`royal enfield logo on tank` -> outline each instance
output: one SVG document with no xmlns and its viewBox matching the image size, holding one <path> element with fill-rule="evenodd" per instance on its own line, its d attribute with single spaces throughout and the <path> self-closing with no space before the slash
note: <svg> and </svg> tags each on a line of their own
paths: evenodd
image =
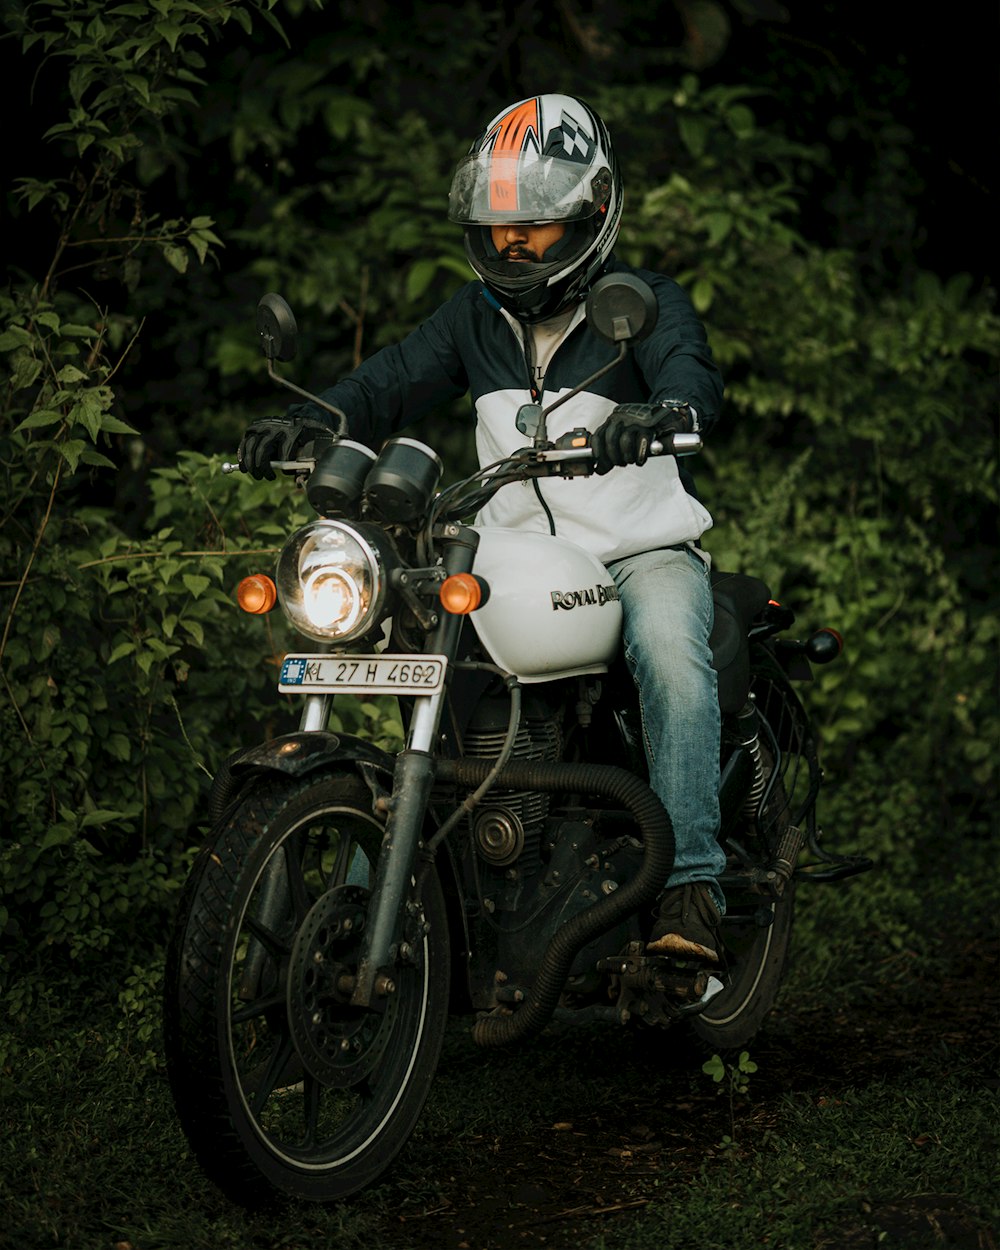
<svg viewBox="0 0 1000 1250">
<path fill-rule="evenodd" d="M 553 610 L 569 610 L 582 606 L 603 606 L 606 602 L 618 601 L 619 597 L 617 587 L 613 584 L 608 585 L 598 585 L 588 589 L 565 592 L 551 591 L 551 599 Z"/>
</svg>

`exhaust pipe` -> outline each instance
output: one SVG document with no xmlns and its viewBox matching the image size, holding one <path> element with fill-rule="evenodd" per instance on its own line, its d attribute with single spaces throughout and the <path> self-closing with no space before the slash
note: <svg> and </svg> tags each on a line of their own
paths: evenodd
<svg viewBox="0 0 1000 1250">
<path fill-rule="evenodd" d="M 517 761 L 504 766 L 493 782 L 500 789 L 579 792 L 600 796 L 628 809 L 635 818 L 645 853 L 637 876 L 612 893 L 563 923 L 553 936 L 543 956 L 535 982 L 514 1014 L 492 1014 L 478 1020 L 472 1031 L 474 1041 L 483 1046 L 506 1046 L 538 1033 L 551 1021 L 577 953 L 634 911 L 656 900 L 669 876 L 675 859 L 675 841 L 671 821 L 655 793 L 643 782 L 621 768 L 598 765 Z M 482 784 L 494 765 L 489 761 L 467 759 L 436 761 L 436 776 L 442 782 L 472 788 Z"/>
</svg>

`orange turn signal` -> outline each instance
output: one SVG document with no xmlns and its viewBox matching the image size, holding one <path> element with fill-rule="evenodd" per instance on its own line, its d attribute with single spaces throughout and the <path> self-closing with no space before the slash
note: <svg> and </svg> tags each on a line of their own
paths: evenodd
<svg viewBox="0 0 1000 1250">
<path fill-rule="evenodd" d="M 483 601 L 483 584 L 473 574 L 462 573 L 449 576 L 440 586 L 439 597 L 444 609 L 454 615 L 464 615 L 475 611 Z"/>
<path fill-rule="evenodd" d="M 244 611 L 251 614 L 265 614 L 273 608 L 277 600 L 276 586 L 271 578 L 261 573 L 244 578 L 238 585 L 236 594 L 239 607 Z"/>
</svg>

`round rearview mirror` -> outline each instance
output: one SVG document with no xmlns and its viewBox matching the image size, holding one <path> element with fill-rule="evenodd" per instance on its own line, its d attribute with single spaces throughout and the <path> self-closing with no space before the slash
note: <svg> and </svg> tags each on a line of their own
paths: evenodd
<svg viewBox="0 0 1000 1250">
<path fill-rule="evenodd" d="M 586 300 L 586 321 L 596 333 L 613 344 L 618 344 L 639 341 L 648 336 L 655 326 L 658 314 L 658 307 L 655 296 L 649 285 L 636 276 L 627 274 L 609 274 L 596 281 Z"/>
<path fill-rule="evenodd" d="M 263 295 L 257 306 L 256 324 L 263 352 L 269 361 L 277 360 L 288 361 L 294 359 L 297 349 L 297 326 L 294 315 L 288 303 L 279 295 L 274 292 Z"/>
</svg>

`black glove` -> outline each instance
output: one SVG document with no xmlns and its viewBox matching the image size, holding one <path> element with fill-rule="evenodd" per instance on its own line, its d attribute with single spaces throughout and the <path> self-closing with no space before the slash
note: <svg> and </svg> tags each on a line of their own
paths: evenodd
<svg viewBox="0 0 1000 1250">
<path fill-rule="evenodd" d="M 597 475 L 607 474 L 613 468 L 632 464 L 643 465 L 648 458 L 650 445 L 655 438 L 679 432 L 689 432 L 695 427 L 691 406 L 681 403 L 667 405 L 630 403 L 617 406 L 602 426 L 591 437 Z"/>
<path fill-rule="evenodd" d="M 238 463 L 243 470 L 258 479 L 274 480 L 275 475 L 270 462 L 293 460 L 301 456 L 311 443 L 311 455 L 316 456 L 334 441 L 335 435 L 332 429 L 322 422 L 308 418 L 266 417 L 253 422 L 245 432 L 238 451 Z"/>
</svg>

